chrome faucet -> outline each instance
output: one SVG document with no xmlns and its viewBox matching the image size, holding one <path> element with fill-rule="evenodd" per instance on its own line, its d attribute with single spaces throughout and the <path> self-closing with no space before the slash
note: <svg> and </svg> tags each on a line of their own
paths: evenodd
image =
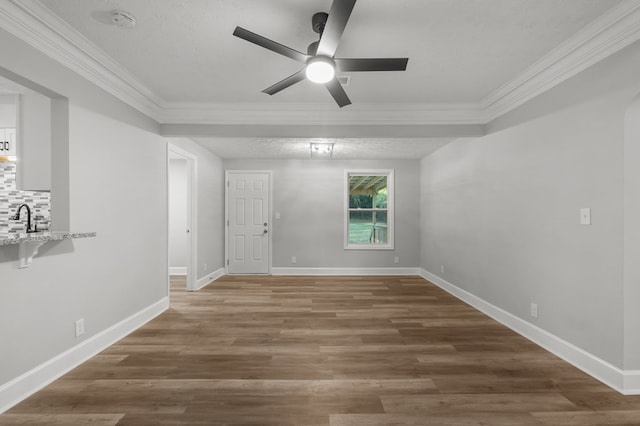
<svg viewBox="0 0 640 426">
<path fill-rule="evenodd" d="M 37 231 L 31 229 L 31 211 L 28 205 L 27 204 L 23 204 L 18 207 L 18 208 L 15 214 L 16 215 L 11 216 L 10 219 L 15 220 L 20 220 L 20 214 L 23 207 L 25 207 L 27 211 L 27 228 L 26 233 L 32 233 Z"/>
</svg>

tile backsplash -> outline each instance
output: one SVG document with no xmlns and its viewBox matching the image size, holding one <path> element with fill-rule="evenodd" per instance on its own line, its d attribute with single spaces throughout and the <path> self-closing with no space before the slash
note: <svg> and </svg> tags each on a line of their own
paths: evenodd
<svg viewBox="0 0 640 426">
<path fill-rule="evenodd" d="M 24 208 L 21 213 L 20 221 L 11 220 L 10 216 L 14 215 L 17 209 L 21 204 L 25 203 L 31 208 L 32 222 L 32 228 L 36 220 L 39 225 L 48 225 L 50 221 L 50 194 L 46 192 L 20 191 L 16 189 L 16 163 L 12 162 L 0 162 L 0 234 L 5 234 L 15 232 L 26 232 L 27 214 Z"/>
</svg>

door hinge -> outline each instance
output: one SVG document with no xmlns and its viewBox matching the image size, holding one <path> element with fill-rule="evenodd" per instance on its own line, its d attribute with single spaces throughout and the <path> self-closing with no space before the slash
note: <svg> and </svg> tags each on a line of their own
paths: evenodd
<svg viewBox="0 0 640 426">
<path fill-rule="evenodd" d="M 226 221 L 227 226 L 229 226 L 229 220 Z"/>
</svg>

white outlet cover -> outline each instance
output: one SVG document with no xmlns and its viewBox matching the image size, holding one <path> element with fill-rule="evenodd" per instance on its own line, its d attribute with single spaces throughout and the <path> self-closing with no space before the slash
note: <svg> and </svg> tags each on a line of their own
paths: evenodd
<svg viewBox="0 0 640 426">
<path fill-rule="evenodd" d="M 532 317 L 537 318 L 538 318 L 538 305 L 535 303 L 531 303 L 530 310 L 532 311 L 530 312 Z"/>
<path fill-rule="evenodd" d="M 84 334 L 85 330 L 84 319 L 80 319 L 75 322 L 75 337 L 78 337 Z"/>
<path fill-rule="evenodd" d="M 591 223 L 591 209 L 589 208 L 581 208 L 580 211 L 580 224 L 583 225 L 590 225 Z"/>
</svg>

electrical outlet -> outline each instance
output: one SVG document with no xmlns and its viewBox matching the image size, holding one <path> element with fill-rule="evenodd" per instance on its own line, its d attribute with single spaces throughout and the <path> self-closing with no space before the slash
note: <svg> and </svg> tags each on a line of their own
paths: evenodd
<svg viewBox="0 0 640 426">
<path fill-rule="evenodd" d="M 398 264 L 399 262 L 399 257 L 397 256 L 395 256 L 393 262 L 395 263 L 393 264 Z"/>
<path fill-rule="evenodd" d="M 82 318 L 75 321 L 75 336 L 76 338 L 79 337 L 85 333 L 85 328 L 84 319 Z"/>
<path fill-rule="evenodd" d="M 535 303 L 531 303 L 530 306 L 530 315 L 534 318 L 538 318 L 538 305 Z"/>
<path fill-rule="evenodd" d="M 292 256 L 291 261 L 292 264 L 296 264 L 297 263 L 297 259 L 296 256 Z"/>
<path fill-rule="evenodd" d="M 443 273 L 444 273 L 444 266 L 442 263 L 440 266 L 440 272 Z"/>
<path fill-rule="evenodd" d="M 204 263 L 204 271 L 207 271 L 207 263 Z"/>
</svg>

